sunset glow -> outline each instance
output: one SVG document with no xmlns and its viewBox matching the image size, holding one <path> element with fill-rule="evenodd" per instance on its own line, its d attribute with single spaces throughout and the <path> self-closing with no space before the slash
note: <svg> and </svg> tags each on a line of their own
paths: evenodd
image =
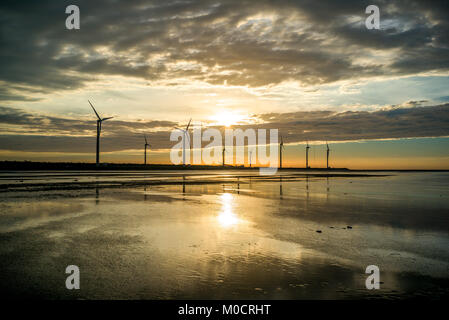
<svg viewBox="0 0 449 320">
<path fill-rule="evenodd" d="M 242 122 L 244 118 L 244 116 L 234 111 L 223 111 L 215 115 L 210 118 L 213 122 L 212 124 L 221 126 L 230 127 L 230 126 L 238 124 Z"/>
<path fill-rule="evenodd" d="M 83 2 L 80 30 L 67 30 L 64 26 L 65 13 L 56 11 L 50 2 L 29 4 L 25 13 L 17 7 L 4 7 L 3 44 L 0 101 L 0 160 L 61 161 L 95 162 L 96 118 L 87 101 L 91 100 L 102 117 L 114 117 L 102 125 L 101 150 L 105 162 L 143 163 L 142 134 L 146 133 L 150 142 L 151 163 L 170 163 L 169 150 L 174 144 L 168 139 L 173 128 L 185 126 L 189 119 L 206 127 L 229 128 L 278 129 L 285 139 L 285 166 L 303 166 L 305 141 L 332 142 L 331 163 L 335 166 L 349 166 L 353 168 L 433 168 L 449 169 L 449 74 L 446 56 L 446 16 L 430 5 L 418 4 L 419 10 L 392 3 L 383 7 L 382 15 L 390 17 L 377 31 L 365 28 L 366 9 L 354 4 L 326 10 L 311 3 L 262 1 L 260 6 L 232 1 L 228 4 L 206 1 L 194 5 L 189 2 L 154 3 L 143 8 L 138 1 L 120 5 L 120 19 L 111 19 L 104 2 Z M 323 166 L 323 149 L 311 147 L 311 166 Z M 359 148 L 368 144 L 372 146 L 362 155 Z M 383 154 L 381 164 L 371 154 Z M 41 17 L 47 17 L 46 24 L 41 23 Z"/>
</svg>

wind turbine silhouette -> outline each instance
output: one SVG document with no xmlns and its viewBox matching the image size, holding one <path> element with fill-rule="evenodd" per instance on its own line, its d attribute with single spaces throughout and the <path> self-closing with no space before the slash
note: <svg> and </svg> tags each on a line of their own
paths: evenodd
<svg viewBox="0 0 449 320">
<path fill-rule="evenodd" d="M 148 145 L 150 148 L 151 146 L 148 142 L 146 136 L 147 135 L 144 135 L 145 143 L 144 160 L 144 165 L 146 165 L 147 161 L 147 149 Z"/>
<path fill-rule="evenodd" d="M 252 152 L 253 152 L 251 149 L 250 153 L 249 164 L 250 169 L 252 165 Z"/>
<path fill-rule="evenodd" d="M 225 154 L 227 151 L 226 152 L 226 148 L 227 147 L 223 146 L 222 153 L 222 166 L 225 166 Z"/>
<path fill-rule="evenodd" d="M 281 140 L 279 147 L 280 160 L 279 167 L 280 168 L 282 168 L 282 152 L 284 148 L 283 138 L 282 135 L 280 136 Z"/>
<path fill-rule="evenodd" d="M 186 162 L 185 161 L 185 138 L 186 136 L 189 140 L 189 148 L 191 148 L 190 139 L 188 131 L 190 124 L 192 119 L 190 119 L 187 126 L 186 125 L 186 129 L 181 129 L 177 127 L 174 128 L 181 131 L 182 131 L 184 135 L 183 138 L 183 164 L 185 167 Z"/>
<path fill-rule="evenodd" d="M 88 100 L 89 103 L 95 113 L 97 117 L 97 131 L 96 150 L 96 166 L 98 167 L 100 163 L 99 164 L 100 158 L 100 136 L 101 132 L 102 122 L 113 118 L 114 117 L 101 118 L 90 101 Z"/>
<path fill-rule="evenodd" d="M 222 157 L 222 165 L 224 168 L 225 164 L 225 153 L 229 152 L 226 149 L 225 137 L 223 137 L 223 142 Z"/>
<path fill-rule="evenodd" d="M 307 140 L 306 151 L 306 169 L 310 168 L 309 167 L 308 162 L 308 155 L 310 147 L 308 143 L 308 142 Z"/>
<path fill-rule="evenodd" d="M 329 166 L 329 155 L 330 151 L 329 146 L 327 141 L 326 140 L 327 151 L 326 149 L 327 153 L 327 169 L 331 168 Z"/>
</svg>

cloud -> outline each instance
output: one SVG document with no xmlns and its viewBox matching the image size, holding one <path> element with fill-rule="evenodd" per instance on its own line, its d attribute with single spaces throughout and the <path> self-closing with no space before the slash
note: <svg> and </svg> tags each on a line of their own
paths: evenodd
<svg viewBox="0 0 449 320">
<path fill-rule="evenodd" d="M 277 84 L 291 80 L 307 85 L 316 85 L 343 80 L 384 76 L 408 75 L 431 71 L 447 71 L 449 67 L 449 30 L 447 2 L 439 1 L 428 3 L 421 1 L 376 1 L 381 10 L 381 30 L 367 30 L 364 25 L 365 9 L 371 2 L 357 0 L 335 1 L 277 1 L 261 0 L 256 3 L 232 0 L 200 1 L 148 1 L 140 0 L 116 1 L 108 0 L 94 1 L 76 0 L 81 12 L 81 30 L 65 30 L 65 7 L 74 1 L 4 1 L 0 3 L 0 13 L 2 17 L 0 44 L 0 78 L 7 86 L 0 93 L 0 100 L 27 100 L 33 98 L 31 92 L 16 90 L 19 85 L 48 93 L 81 88 L 102 75 L 117 75 L 142 78 L 152 83 L 176 83 L 178 79 L 198 80 L 212 84 L 223 84 L 256 87 Z"/>
<path fill-rule="evenodd" d="M 389 106 L 382 108 L 384 110 L 389 110 L 403 108 L 407 108 L 405 109 L 416 107 L 421 107 L 425 105 L 425 104 L 429 102 L 428 100 L 421 100 L 417 101 L 413 100 L 411 100 L 400 104 Z"/>
<path fill-rule="evenodd" d="M 379 139 L 427 137 L 442 137 L 449 136 L 449 104 L 424 107 L 418 107 L 424 101 L 412 101 L 402 105 L 394 106 L 373 112 L 365 111 L 350 111 L 342 112 L 318 111 L 287 113 L 278 113 L 259 115 L 260 118 L 269 122 L 263 125 L 264 128 L 277 128 L 289 143 L 309 141 L 349 141 Z"/>
<path fill-rule="evenodd" d="M 29 135 L 31 132 L 36 135 L 55 136 L 79 136 L 96 134 L 96 119 L 80 119 L 64 118 L 30 113 L 23 110 L 7 107 L 0 107 L 0 123 L 3 127 L 7 127 L 9 136 L 14 133 Z M 125 121 L 110 119 L 102 125 L 104 129 L 109 128 L 102 134 L 117 137 L 123 134 L 129 135 L 132 134 L 141 134 L 163 128 L 172 128 L 179 124 L 175 122 L 155 120 L 151 121 L 139 120 L 141 121 Z"/>
<path fill-rule="evenodd" d="M 449 104 L 422 107 L 420 101 L 412 101 L 404 104 L 372 112 L 364 111 L 350 111 L 338 113 L 334 111 L 308 111 L 289 113 L 273 113 L 254 115 L 263 123 L 256 125 L 241 125 L 232 127 L 244 129 L 278 129 L 283 136 L 286 143 L 298 143 L 307 141 L 347 141 L 400 138 L 429 137 L 440 137 L 449 136 Z M 1 150 L 20 151 L 74 153 L 89 153 L 94 152 L 95 140 L 95 120 L 89 119 L 81 120 L 61 118 L 51 116 L 37 115 L 13 108 L 0 107 L 0 123 L 9 125 L 9 132 L 0 133 Z M 170 134 L 173 127 L 180 124 L 166 121 L 130 121 L 110 120 L 104 124 L 102 135 L 102 150 L 106 152 L 143 149 L 143 131 L 148 135 L 153 150 L 170 149 L 175 143 L 170 141 Z"/>
</svg>

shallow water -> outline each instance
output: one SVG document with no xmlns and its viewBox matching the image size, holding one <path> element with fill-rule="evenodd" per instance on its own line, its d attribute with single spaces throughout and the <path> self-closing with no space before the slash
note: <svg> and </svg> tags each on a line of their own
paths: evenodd
<svg viewBox="0 0 449 320">
<path fill-rule="evenodd" d="M 449 297 L 449 173 L 385 173 L 390 176 L 366 177 L 328 177 L 296 175 L 286 170 L 279 176 L 262 179 L 244 172 L 221 172 L 160 172 L 82 173 L 0 173 L 0 182 L 9 186 L 0 193 L 0 258 L 2 294 L 17 298 L 32 297 L 74 299 L 170 299 L 175 298 L 198 299 L 260 299 L 404 298 L 412 296 Z M 103 182 L 144 180 L 150 184 L 131 187 L 109 188 L 104 186 L 73 189 L 69 186 L 81 180 Z M 69 291 L 65 287 L 65 267 L 73 264 L 79 266 L 81 274 L 81 289 Z M 365 285 L 365 267 L 376 264 L 380 269 L 380 290 L 366 290 Z M 20 187 L 32 180 L 49 186 L 45 188 Z M 67 185 L 57 185 L 61 178 Z"/>
</svg>

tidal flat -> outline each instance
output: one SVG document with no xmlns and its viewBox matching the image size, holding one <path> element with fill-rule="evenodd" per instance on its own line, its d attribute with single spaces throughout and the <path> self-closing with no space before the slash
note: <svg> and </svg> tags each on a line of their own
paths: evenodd
<svg viewBox="0 0 449 320">
<path fill-rule="evenodd" d="M 135 172 L 1 172 L 0 177 L 0 290 L 3 297 L 17 299 L 307 299 L 399 299 L 418 297 L 436 299 L 449 297 L 449 172 L 399 172 L 301 173 L 284 170 L 274 176 L 262 177 L 256 173 L 231 171 Z M 68 290 L 65 285 L 67 265 L 77 265 L 80 271 L 80 290 Z M 367 265 L 377 265 L 380 271 L 380 290 L 368 290 L 365 285 Z"/>
</svg>

